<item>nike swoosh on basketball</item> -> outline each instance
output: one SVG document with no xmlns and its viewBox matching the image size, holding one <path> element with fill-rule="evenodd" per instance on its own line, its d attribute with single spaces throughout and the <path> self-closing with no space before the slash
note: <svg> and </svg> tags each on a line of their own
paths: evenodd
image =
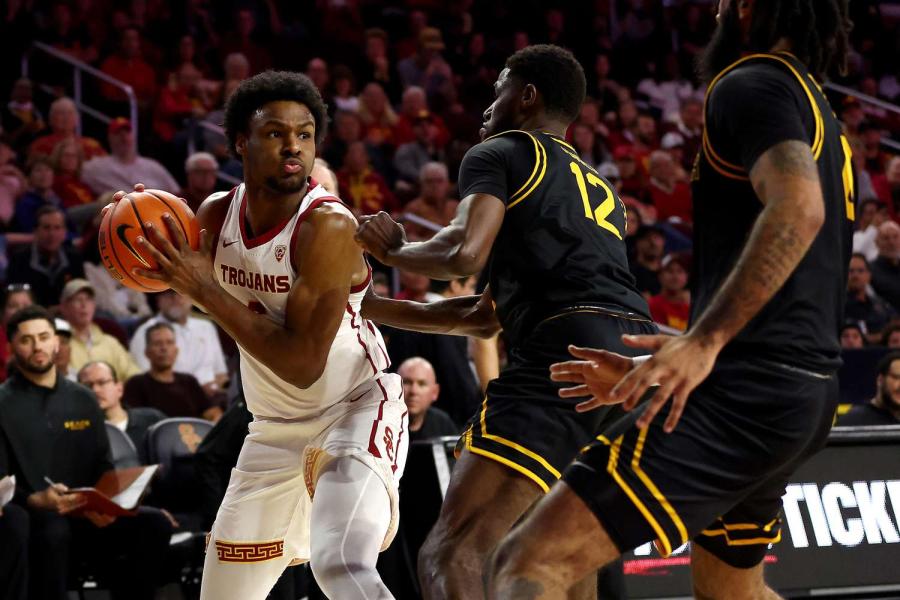
<svg viewBox="0 0 900 600">
<path fill-rule="evenodd" d="M 126 231 L 133 228 L 133 226 L 126 224 L 121 224 L 116 229 L 116 233 L 119 239 L 130 253 L 145 266 L 150 270 L 151 265 L 139 254 L 134 249 L 125 234 Z"/>
<path fill-rule="evenodd" d="M 223 240 L 223 242 L 222 247 L 225 248 L 236 243 L 241 240 L 236 239 L 236 240 L 229 241 L 227 242 Z"/>
</svg>

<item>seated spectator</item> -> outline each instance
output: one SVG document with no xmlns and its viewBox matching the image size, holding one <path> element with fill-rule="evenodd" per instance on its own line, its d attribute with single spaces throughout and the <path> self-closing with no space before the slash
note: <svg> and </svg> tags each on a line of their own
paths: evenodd
<svg viewBox="0 0 900 600">
<path fill-rule="evenodd" d="M 900 425 L 900 352 L 895 351 L 889 353 L 882 358 L 878 365 L 877 389 L 876 396 L 868 403 L 855 405 L 844 415 L 838 419 L 837 426 Z"/>
<path fill-rule="evenodd" d="M 886 221 L 879 226 L 876 241 L 878 249 L 878 257 L 870 264 L 872 275 L 872 288 L 892 306 L 894 310 L 900 312 L 900 225 L 893 221 Z"/>
<path fill-rule="evenodd" d="M 432 124 L 429 111 L 422 111 L 413 124 L 414 140 L 403 144 L 398 147 L 394 156 L 394 167 L 400 180 L 408 187 L 414 186 L 419 180 L 422 167 L 428 162 L 443 161 L 445 154 L 441 148 L 436 144 L 437 132 L 437 126 Z"/>
<path fill-rule="evenodd" d="M 362 140 L 362 122 L 360 116 L 354 112 L 339 110 L 334 115 L 333 123 L 322 156 L 329 164 L 342 166 L 349 144 Z"/>
<path fill-rule="evenodd" d="M 458 435 L 460 430 L 447 413 L 440 409 L 432 406 L 438 398 L 440 391 L 433 366 L 426 359 L 419 357 L 405 359 L 396 372 L 402 379 L 404 399 L 409 411 L 409 442 L 430 439 L 436 437 Z"/>
<path fill-rule="evenodd" d="M 80 147 L 74 140 L 68 139 L 59 143 L 54 149 L 50 159 L 54 169 L 54 178 L 53 189 L 61 201 L 62 207 L 66 209 L 92 203 L 97 198 L 92 189 L 81 180 L 81 170 L 84 162 Z"/>
<path fill-rule="evenodd" d="M 348 205 L 357 217 L 383 211 L 394 213 L 399 207 L 383 176 L 372 169 L 366 147 L 364 143 L 358 141 L 349 144 L 344 160 L 344 167 L 338 171 L 338 179 L 341 199 Z"/>
<path fill-rule="evenodd" d="M 146 354 L 146 332 L 153 326 L 161 322 L 170 325 L 175 331 L 178 352 L 174 367 L 175 372 L 193 374 L 204 388 L 208 396 L 216 395 L 222 390 L 228 379 L 225 359 L 215 326 L 210 320 L 191 316 L 191 303 L 189 299 L 172 290 L 167 290 L 156 295 L 158 313 L 138 328 L 133 335 L 129 345 L 130 351 L 137 361 L 141 369 L 146 370 L 150 368 L 150 362 Z"/>
<path fill-rule="evenodd" d="M 579 157 L 587 164 L 595 167 L 604 161 L 605 157 L 605 149 L 601 138 L 598 137 L 590 126 L 586 124 L 577 122 L 571 126 L 571 142 Z"/>
<path fill-rule="evenodd" d="M 250 77 L 251 73 L 250 63 L 246 56 L 239 52 L 234 52 L 227 55 L 223 63 L 224 77 L 223 81 L 226 86 L 230 82 L 239 82 Z"/>
<path fill-rule="evenodd" d="M 684 138 L 678 132 L 669 132 L 664 135 L 661 140 L 660 145 L 661 150 L 666 152 L 670 156 L 674 162 L 674 168 L 676 175 L 676 181 L 688 183 L 690 182 L 688 171 L 683 167 L 684 157 Z"/>
<path fill-rule="evenodd" d="M 447 88 L 453 85 L 453 74 L 451 68 L 441 54 L 445 47 L 440 30 L 433 27 L 425 27 L 419 33 L 417 53 L 398 62 L 397 69 L 401 83 L 404 88 L 415 86 L 422 88 L 427 94 L 430 99 L 435 100 L 445 93 Z"/>
<path fill-rule="evenodd" d="M 39 156 L 50 156 L 55 146 L 64 139 L 73 139 L 81 146 L 82 152 L 86 160 L 105 155 L 106 151 L 98 141 L 92 138 L 78 135 L 79 119 L 79 114 L 75 104 L 70 98 L 62 97 L 54 101 L 50 106 L 49 117 L 50 133 L 36 139 L 29 147 L 29 159 Z"/>
<path fill-rule="evenodd" d="M 97 240 L 101 214 L 97 213 L 94 218 L 93 225 L 83 237 L 84 257 L 83 265 L 85 276 L 95 291 L 96 310 L 99 315 L 113 319 L 127 329 L 137 324 L 139 320 L 152 315 L 147 299 L 147 295 L 141 292 L 124 286 L 121 281 L 113 277 L 102 263 Z"/>
<path fill-rule="evenodd" d="M 214 422 L 222 416 L 222 409 L 211 402 L 195 377 L 187 373 L 175 372 L 174 367 L 179 350 L 174 329 L 170 324 L 159 321 L 145 330 L 145 355 L 151 365 L 148 372 L 133 377 L 126 383 L 124 391 L 124 401 L 130 407 L 151 407 L 159 410 L 169 417 L 197 417 L 206 419 Z"/>
<path fill-rule="evenodd" d="M 317 157 L 314 162 L 314 166 L 310 174 L 311 178 L 321 185 L 327 191 L 331 194 L 337 196 L 339 192 L 336 176 L 326 161 Z"/>
<path fill-rule="evenodd" d="M 11 256 L 7 277 L 9 283 L 25 283 L 29 284 L 36 303 L 48 307 L 57 305 L 63 288 L 67 281 L 84 276 L 81 255 L 66 243 L 66 221 L 62 210 L 54 206 L 44 206 L 37 210 L 34 242 Z"/>
<path fill-rule="evenodd" d="M 869 263 L 878 257 L 878 249 L 876 242 L 879 226 L 890 218 L 887 207 L 884 203 L 875 198 L 870 198 L 861 201 L 857 208 L 855 225 L 855 230 L 853 234 L 853 251 L 864 255 Z"/>
<path fill-rule="evenodd" d="M 17 200 L 25 191 L 29 185 L 25 176 L 15 163 L 16 153 L 0 134 L 0 228 L 8 229 L 12 221 Z"/>
<path fill-rule="evenodd" d="M 651 315 L 655 322 L 682 332 L 687 330 L 690 313 L 690 292 L 687 286 L 690 274 L 691 266 L 689 257 L 683 254 L 669 254 L 662 259 L 659 275 L 661 292 L 649 298 L 648 303 Z"/>
<path fill-rule="evenodd" d="M 421 167 L 419 175 L 420 195 L 405 206 L 403 212 L 415 215 L 443 227 L 447 226 L 455 216 L 459 202 L 448 197 L 448 193 L 450 185 L 446 166 L 439 162 L 429 162 Z M 411 223 L 404 224 L 408 238 L 412 240 L 425 240 L 430 239 L 436 231 Z"/>
<path fill-rule="evenodd" d="M 0 322 L 0 382 L 7 380 L 7 369 L 10 357 L 8 341 L 6 337 L 6 324 L 15 313 L 22 309 L 34 304 L 31 288 L 29 284 L 12 284 L 6 285 L 3 305 L 2 322 Z"/>
<path fill-rule="evenodd" d="M 331 80 L 330 68 L 327 62 L 322 58 L 317 56 L 308 61 L 305 74 L 312 82 L 319 91 L 323 99 L 329 106 L 332 105 L 331 90 L 330 84 Z"/>
<path fill-rule="evenodd" d="M 29 79 L 23 77 L 14 82 L 9 103 L 0 108 L 0 122 L 3 126 L 8 143 L 16 152 L 24 155 L 29 145 L 46 127 L 43 116 L 33 102 L 33 85 Z"/>
<path fill-rule="evenodd" d="M 53 166 L 49 158 L 40 156 L 33 160 L 29 168 L 28 177 L 29 188 L 16 204 L 13 220 L 13 230 L 20 232 L 33 232 L 37 226 L 36 217 L 38 209 L 46 205 L 62 208 L 62 201 L 53 189 L 54 181 L 54 175 Z"/>
<path fill-rule="evenodd" d="M 66 515 L 84 502 L 78 494 L 66 494 L 69 488 L 94 486 L 103 474 L 113 468 L 103 415 L 91 391 L 58 375 L 53 360 L 57 344 L 53 321 L 47 310 L 35 306 L 24 309 L 13 316 L 6 327 L 17 369 L 9 380 L 0 386 L 0 441 L 6 440 L 0 455 L 0 472 L 16 475 L 17 491 L 13 501 L 28 511 L 31 525 L 29 563 L 31 598 L 65 599 L 70 574 L 70 556 L 88 562 L 103 586 L 111 590 L 114 599 L 152 599 L 162 574 L 172 530 L 170 522 L 159 510 L 141 506 L 136 516 L 119 518 L 87 511 L 82 518 Z"/>
<path fill-rule="evenodd" d="M 272 63 L 270 54 L 268 50 L 269 44 L 262 44 L 261 33 L 252 9 L 248 7 L 243 7 L 238 10 L 235 18 L 234 29 L 224 36 L 219 49 L 223 57 L 236 52 L 243 55 L 249 60 L 251 73 L 256 73 L 269 69 Z"/>
<path fill-rule="evenodd" d="M 396 144 L 395 137 L 395 128 L 399 119 L 390 104 L 383 88 L 378 83 L 372 82 L 364 87 L 360 97 L 360 103 L 358 113 L 363 125 L 363 137 L 370 143 L 379 146 L 383 144 Z"/>
<path fill-rule="evenodd" d="M 395 98 L 399 96 L 402 88 L 395 67 L 391 64 L 388 52 L 388 37 L 387 32 L 379 28 L 373 28 L 365 30 L 364 60 L 358 73 L 358 82 L 373 82 L 379 85 L 389 97 Z"/>
<path fill-rule="evenodd" d="M 430 110 L 425 91 L 420 87 L 414 86 L 406 89 L 402 95 L 401 111 L 394 132 L 393 144 L 397 146 L 414 141 L 416 137 L 414 127 L 419 120 L 425 117 L 434 127 L 433 145 L 443 149 L 450 140 L 450 134 L 442 118 Z"/>
<path fill-rule="evenodd" d="M 54 323 L 58 340 L 58 349 L 56 357 L 54 361 L 58 373 L 62 377 L 71 381 L 76 381 L 77 377 L 75 372 L 70 369 L 71 357 L 71 346 L 72 330 L 70 324 L 62 318 L 55 318 Z"/>
<path fill-rule="evenodd" d="M 659 278 L 659 273 L 664 252 L 665 237 L 660 228 L 653 225 L 643 225 L 634 235 L 635 256 L 629 263 L 630 271 L 634 275 L 637 289 L 648 298 L 660 293 L 661 288 Z"/>
<path fill-rule="evenodd" d="M 27 511 L 15 504 L 11 503 L 0 507 L 0 589 L 5 590 L 6 600 L 28 600 L 27 588 L 28 578 L 29 519 Z M 0 470 L 0 480 L 7 474 Z M 0 445 L 5 443 L 0 433 Z"/>
<path fill-rule="evenodd" d="M 167 85 L 162 88 L 155 106 L 153 118 L 153 130 L 163 142 L 170 143 L 174 141 L 177 134 L 186 128 L 186 119 L 203 119 L 213 104 L 210 97 L 201 84 L 201 73 L 191 63 L 181 64 L 177 72 L 170 75 Z"/>
<path fill-rule="evenodd" d="M 651 153 L 649 161 L 649 197 L 657 212 L 657 217 L 660 221 L 664 221 L 675 218 L 687 223 L 692 223 L 692 201 L 690 188 L 687 183 L 678 180 L 678 167 L 670 155 L 664 151 L 660 150 Z"/>
<path fill-rule="evenodd" d="M 159 189 L 173 193 L 179 189 L 179 185 L 165 167 L 156 160 L 138 154 L 131 122 L 127 118 L 117 117 L 108 126 L 108 138 L 112 155 L 91 159 L 83 165 L 82 180 L 98 195 L 106 192 L 132 189 L 135 183 L 143 183 L 148 189 Z"/>
<path fill-rule="evenodd" d="M 218 163 L 212 154 L 205 152 L 197 152 L 188 157 L 185 163 L 185 170 L 187 186 L 181 189 L 177 195 L 185 200 L 189 207 L 196 213 L 203 201 L 216 190 L 218 174 Z"/>
<path fill-rule="evenodd" d="M 868 262 L 862 254 L 854 253 L 850 259 L 849 268 L 847 298 L 845 306 L 845 319 L 863 324 L 868 337 L 879 334 L 882 330 L 897 314 L 895 310 L 875 293 L 870 291 L 871 273 Z"/>
<path fill-rule="evenodd" d="M 104 60 L 99 69 L 111 77 L 131 86 L 141 110 L 145 110 L 149 108 L 156 97 L 158 87 L 157 82 L 158 77 L 154 69 L 144 58 L 142 51 L 142 43 L 140 31 L 137 27 L 129 25 L 120 30 L 119 46 L 116 52 Z M 127 106 L 129 98 L 120 88 L 104 82 L 100 84 L 101 95 L 109 102 L 119 107 Z"/>
<path fill-rule="evenodd" d="M 635 149 L 631 146 L 626 145 L 617 147 L 613 153 L 613 157 L 615 164 L 619 171 L 621 182 L 619 192 L 623 195 L 631 196 L 639 200 L 644 200 L 646 195 L 646 181 L 643 171 L 638 163 Z"/>
<path fill-rule="evenodd" d="M 843 349 L 859 349 L 866 346 L 866 340 L 862 329 L 859 324 L 850 322 L 843 325 L 840 332 L 840 344 Z"/>
<path fill-rule="evenodd" d="M 337 109 L 355 112 L 359 109 L 359 98 L 356 91 L 355 79 L 351 70 L 347 67 L 343 65 L 338 65 L 334 70 L 334 94 L 332 101 Z"/>
<path fill-rule="evenodd" d="M 684 142 L 683 159 L 680 165 L 689 172 L 693 165 L 693 161 L 701 146 L 704 114 L 703 109 L 703 102 L 695 98 L 688 98 L 681 103 L 678 120 L 674 123 L 670 131 L 677 132 L 682 138 Z"/>
<path fill-rule="evenodd" d="M 395 298 L 402 300 L 408 300 L 416 302 L 428 302 L 440 300 L 440 296 L 430 291 L 431 284 L 431 280 L 425 275 L 406 270 L 399 269 L 399 275 L 400 289 Z"/>
<path fill-rule="evenodd" d="M 884 329 L 881 336 L 880 345 L 890 349 L 896 349 L 900 350 L 900 323 L 895 322 Z"/>
<path fill-rule="evenodd" d="M 890 212 L 895 215 L 900 215 L 900 156 L 894 156 L 888 163 L 885 173 L 884 186 L 885 187 L 884 194 L 890 206 Z"/>
<path fill-rule="evenodd" d="M 124 408 L 121 403 L 124 392 L 123 384 L 118 379 L 115 371 L 109 364 L 102 361 L 92 361 L 83 366 L 78 372 L 76 381 L 92 391 L 96 397 L 98 405 L 105 415 L 105 420 L 127 434 L 137 450 L 142 463 L 147 464 L 146 434 L 149 428 L 156 423 L 166 418 L 165 414 L 154 408 L 144 407 Z"/>
<path fill-rule="evenodd" d="M 140 369 L 128 352 L 115 337 L 103 332 L 94 321 L 96 306 L 96 292 L 89 282 L 81 277 L 68 282 L 63 289 L 60 298 L 59 310 L 61 315 L 71 326 L 73 330 L 70 367 L 76 374 L 87 362 L 102 361 L 109 363 L 116 371 L 117 378 L 124 381 L 140 373 Z"/>
</svg>

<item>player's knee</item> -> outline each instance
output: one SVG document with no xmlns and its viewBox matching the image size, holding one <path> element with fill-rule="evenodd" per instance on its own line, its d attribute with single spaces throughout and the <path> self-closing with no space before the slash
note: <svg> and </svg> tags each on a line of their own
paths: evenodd
<svg viewBox="0 0 900 600">
<path fill-rule="evenodd" d="M 338 544 L 314 553 L 310 561 L 310 566 L 316 580 L 324 591 L 344 589 L 343 583 L 352 580 L 361 580 L 377 576 L 375 565 L 354 557 L 345 556 Z"/>
</svg>

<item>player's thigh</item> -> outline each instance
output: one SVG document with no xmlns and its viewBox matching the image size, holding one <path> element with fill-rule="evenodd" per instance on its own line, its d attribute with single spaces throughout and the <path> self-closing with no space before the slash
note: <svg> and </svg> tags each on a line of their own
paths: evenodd
<svg viewBox="0 0 900 600">
<path fill-rule="evenodd" d="M 257 548 L 229 548 L 230 557 L 223 561 L 222 550 L 217 548 L 211 541 L 205 558 L 200 599 L 205 600 L 265 600 L 269 592 L 291 561 L 290 557 L 283 555 L 264 560 Z"/>
<path fill-rule="evenodd" d="M 545 497 L 539 500 L 532 511 L 505 537 L 497 551 L 494 563 L 495 575 L 505 570 L 511 573 L 526 572 L 549 577 L 575 585 L 604 565 L 616 559 L 620 553 L 592 511 L 579 496 L 572 491 L 566 483 L 561 481 L 555 485 Z M 596 576 L 591 576 L 592 587 L 596 590 Z"/>
</svg>

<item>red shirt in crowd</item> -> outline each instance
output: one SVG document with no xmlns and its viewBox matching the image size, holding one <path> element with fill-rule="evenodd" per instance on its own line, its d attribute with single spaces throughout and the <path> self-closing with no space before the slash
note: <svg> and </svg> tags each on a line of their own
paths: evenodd
<svg viewBox="0 0 900 600">
<path fill-rule="evenodd" d="M 649 188 L 649 192 L 650 200 L 657 210 L 657 218 L 661 221 L 667 220 L 671 217 L 678 217 L 683 221 L 689 223 L 693 221 L 692 214 L 692 201 L 691 192 L 688 184 L 681 182 L 676 183 L 674 189 L 669 192 L 656 185 L 651 181 Z"/>
<path fill-rule="evenodd" d="M 57 133 L 51 133 L 35 140 L 29 147 L 29 157 L 40 156 L 50 156 L 58 143 L 69 136 Z M 105 156 L 107 153 L 101 144 L 97 140 L 90 137 L 80 136 L 74 136 L 80 144 L 85 161 L 98 156 Z"/>
<path fill-rule="evenodd" d="M 671 327 L 680 331 L 685 331 L 688 325 L 690 309 L 690 302 L 675 302 L 670 300 L 659 294 L 649 298 L 648 303 L 652 318 L 657 323 Z"/>
<path fill-rule="evenodd" d="M 157 75 L 153 68 L 141 58 L 128 59 L 118 55 L 112 55 L 101 64 L 101 71 L 131 86 L 138 100 L 149 101 L 153 99 L 157 92 Z M 101 94 L 109 100 L 116 102 L 125 102 L 128 98 L 122 90 L 107 83 L 101 83 Z"/>
<path fill-rule="evenodd" d="M 73 175 L 57 173 L 54 178 L 54 182 L 53 189 L 62 201 L 63 208 L 67 209 L 72 207 L 91 203 L 95 201 L 95 195 L 89 186 Z"/>
<path fill-rule="evenodd" d="M 386 182 L 382 176 L 370 168 L 366 168 L 361 174 L 351 174 L 346 169 L 342 169 L 337 173 L 341 199 L 351 207 L 357 215 L 373 214 L 383 210 L 389 213 L 395 212 L 399 207 L 394 196 L 388 187 Z"/>
</svg>

